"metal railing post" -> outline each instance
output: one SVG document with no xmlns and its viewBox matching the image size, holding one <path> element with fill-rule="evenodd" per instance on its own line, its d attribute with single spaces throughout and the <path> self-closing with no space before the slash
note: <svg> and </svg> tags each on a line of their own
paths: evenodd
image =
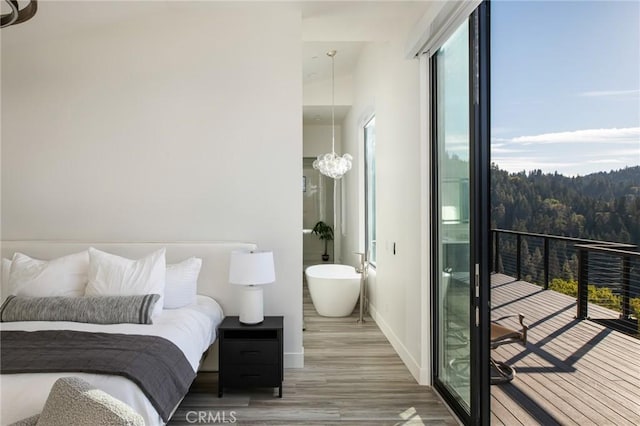
<svg viewBox="0 0 640 426">
<path fill-rule="evenodd" d="M 549 239 L 545 237 L 544 238 L 544 246 L 543 250 L 544 262 L 544 288 L 545 290 L 549 288 Z"/>
<path fill-rule="evenodd" d="M 621 303 L 621 318 L 625 319 L 629 319 L 631 316 L 630 295 L 631 291 L 630 287 L 631 275 L 631 260 L 630 256 L 623 256 L 622 260 L 621 293 L 622 298 Z"/>
<path fill-rule="evenodd" d="M 490 245 L 489 262 L 490 268 L 492 268 L 491 272 L 495 272 L 493 269 L 494 264 L 494 260 L 495 238 L 495 232 L 491 229 L 489 234 L 490 238 Z"/>
<path fill-rule="evenodd" d="M 588 314 L 588 271 L 589 255 L 587 250 L 583 249 L 579 249 L 578 254 L 578 278 L 577 301 L 577 310 L 576 319 L 586 319 Z"/>
<path fill-rule="evenodd" d="M 517 234 L 516 237 L 516 276 L 517 280 L 521 280 L 521 234 Z"/>
<path fill-rule="evenodd" d="M 500 249 L 499 240 L 499 232 L 495 231 L 494 232 L 495 241 L 494 246 L 495 253 L 494 264 L 494 271 L 499 274 L 499 262 L 500 254 L 499 247 Z"/>
</svg>

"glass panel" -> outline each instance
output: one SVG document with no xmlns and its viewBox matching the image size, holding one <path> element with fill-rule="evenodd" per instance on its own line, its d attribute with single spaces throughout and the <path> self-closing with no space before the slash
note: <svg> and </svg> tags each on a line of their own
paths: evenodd
<svg viewBox="0 0 640 426">
<path fill-rule="evenodd" d="M 436 188 L 439 242 L 437 247 L 438 271 L 438 316 L 439 320 L 438 341 L 439 355 L 437 369 L 438 379 L 466 411 L 470 412 L 471 379 L 470 308 L 470 216 L 469 187 L 470 169 L 469 116 L 470 112 L 469 95 L 469 36 L 468 23 L 464 23 L 434 56 L 435 68 L 437 177 Z"/>
<path fill-rule="evenodd" d="M 369 262 L 375 266 L 376 260 L 376 212 L 375 208 L 376 204 L 375 169 L 375 117 L 368 121 L 364 128 L 365 150 L 366 165 L 365 163 L 366 175 L 366 248 L 369 251 Z"/>
</svg>

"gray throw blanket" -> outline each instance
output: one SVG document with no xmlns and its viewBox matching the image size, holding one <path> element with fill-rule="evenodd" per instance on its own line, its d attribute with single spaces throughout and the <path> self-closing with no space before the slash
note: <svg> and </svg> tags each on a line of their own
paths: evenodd
<svg viewBox="0 0 640 426">
<path fill-rule="evenodd" d="M 117 375 L 123 376 L 137 384 L 148 398 L 163 420 L 167 422 L 173 410 L 187 392 L 196 374 L 180 349 L 168 340 L 156 336 L 97 333 L 64 330 L 28 331 L 0 331 L 0 373 L 6 374 L 63 372 L 76 372 Z"/>
</svg>

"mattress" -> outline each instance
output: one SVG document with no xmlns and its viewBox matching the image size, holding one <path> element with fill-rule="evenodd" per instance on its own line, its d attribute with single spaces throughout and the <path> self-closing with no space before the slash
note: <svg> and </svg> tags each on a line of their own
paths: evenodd
<svg viewBox="0 0 640 426">
<path fill-rule="evenodd" d="M 40 321 L 0 323 L 0 329 L 33 331 L 40 330 L 70 330 L 96 332 L 150 335 L 159 336 L 169 340 L 177 346 L 184 354 L 194 371 L 197 371 L 202 355 L 215 340 L 217 327 L 223 318 L 222 310 L 218 303 L 211 298 L 199 295 L 196 304 L 178 309 L 164 310 L 151 325 L 135 324 L 120 324 L 104 325 L 67 322 L 58 322 Z M 131 406 L 135 410 L 143 416 L 146 426 L 160 425 L 164 423 L 155 409 L 138 386 L 124 377 L 81 373 L 41 373 L 39 374 L 20 374 L 0 375 L 0 425 L 7 425 L 30 416 L 40 413 L 53 384 L 58 378 L 71 375 L 80 377 Z"/>
</svg>

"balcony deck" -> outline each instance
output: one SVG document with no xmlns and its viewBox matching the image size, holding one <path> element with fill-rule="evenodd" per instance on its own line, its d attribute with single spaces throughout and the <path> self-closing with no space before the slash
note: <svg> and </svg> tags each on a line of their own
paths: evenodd
<svg viewBox="0 0 640 426">
<path fill-rule="evenodd" d="M 517 373 L 512 383 L 492 386 L 491 413 L 492 425 L 556 425 L 640 425 L 640 340 L 605 327 L 592 320 L 577 321 L 574 317 L 576 313 L 576 300 L 571 297 L 504 275 L 495 273 L 492 277 L 492 318 L 515 313 L 524 313 L 529 329 L 527 348 L 517 345 L 504 345 L 493 351 L 492 356 L 515 366 Z M 590 318 L 616 318 L 616 312 L 589 304 Z M 517 326 L 517 318 L 508 318 L 502 324 Z"/>
</svg>

